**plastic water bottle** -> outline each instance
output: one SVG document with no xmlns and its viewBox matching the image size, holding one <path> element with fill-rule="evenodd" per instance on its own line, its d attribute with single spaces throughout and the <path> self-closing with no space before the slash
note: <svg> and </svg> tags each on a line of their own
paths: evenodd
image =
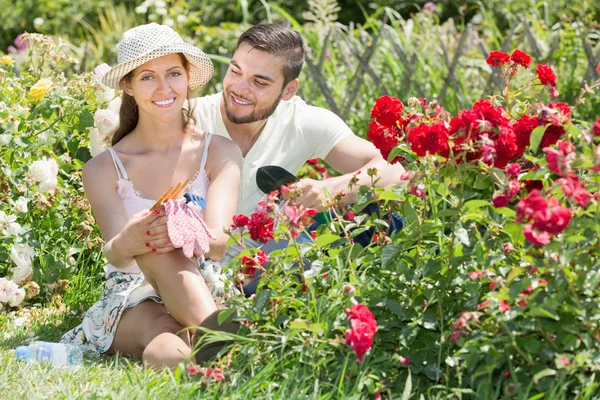
<svg viewBox="0 0 600 400">
<path fill-rule="evenodd" d="M 49 363 L 56 367 L 79 367 L 83 361 L 83 355 L 81 350 L 79 347 L 66 344 L 45 342 L 38 341 L 32 343 L 28 346 L 20 346 L 15 351 L 16 358 L 26 361 L 31 362 Z"/>
</svg>

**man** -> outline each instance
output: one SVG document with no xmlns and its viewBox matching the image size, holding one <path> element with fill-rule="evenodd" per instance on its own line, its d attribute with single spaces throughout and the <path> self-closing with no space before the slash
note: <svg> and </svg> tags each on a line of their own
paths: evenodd
<svg viewBox="0 0 600 400">
<path fill-rule="evenodd" d="M 282 25 L 274 24 L 260 24 L 251 28 L 241 35 L 223 82 L 223 91 L 214 95 L 192 100 L 200 128 L 231 139 L 240 147 L 243 158 L 242 175 L 238 200 L 238 213 L 250 215 L 263 195 L 256 184 L 256 173 L 258 168 L 265 165 L 278 165 L 295 174 L 308 159 L 321 158 L 342 175 L 324 180 L 303 179 L 295 185 L 303 194 L 294 200 L 295 204 L 322 211 L 324 200 L 340 192 L 344 192 L 341 202 L 346 205 L 355 202 L 358 187 L 363 184 L 370 185 L 370 178 L 366 173 L 368 168 L 377 168 L 380 186 L 385 187 L 397 182 L 404 171 L 401 165 L 388 165 L 379 152 L 371 143 L 355 135 L 339 117 L 325 109 L 308 105 L 295 95 L 299 85 L 299 76 L 304 60 L 303 40 L 300 34 Z M 359 170 L 358 183 L 351 191 L 348 184 L 353 175 Z"/>
</svg>

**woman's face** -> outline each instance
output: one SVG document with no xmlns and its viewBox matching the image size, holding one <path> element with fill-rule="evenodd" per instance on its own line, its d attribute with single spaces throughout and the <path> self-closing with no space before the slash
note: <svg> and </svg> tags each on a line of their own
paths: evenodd
<svg viewBox="0 0 600 400">
<path fill-rule="evenodd" d="M 124 84 L 124 91 L 133 96 L 139 108 L 140 116 L 145 115 L 155 121 L 169 123 L 181 117 L 181 110 L 187 97 L 189 79 L 180 54 L 171 54 L 150 61 L 140 66 L 133 71 L 130 81 Z"/>
</svg>

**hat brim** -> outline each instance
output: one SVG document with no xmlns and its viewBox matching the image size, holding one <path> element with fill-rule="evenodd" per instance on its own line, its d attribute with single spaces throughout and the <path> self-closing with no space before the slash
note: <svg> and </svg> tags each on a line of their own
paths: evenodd
<svg viewBox="0 0 600 400">
<path fill-rule="evenodd" d="M 184 42 L 170 44 L 167 46 L 152 51 L 133 60 L 127 61 L 117 65 L 109 70 L 102 78 L 102 83 L 106 86 L 115 89 L 120 89 L 120 82 L 123 77 L 136 68 L 154 59 L 171 54 L 182 53 L 190 63 L 189 81 L 189 87 L 192 92 L 205 85 L 212 76 L 214 72 L 213 64 L 210 59 L 203 51 L 196 47 Z"/>
</svg>

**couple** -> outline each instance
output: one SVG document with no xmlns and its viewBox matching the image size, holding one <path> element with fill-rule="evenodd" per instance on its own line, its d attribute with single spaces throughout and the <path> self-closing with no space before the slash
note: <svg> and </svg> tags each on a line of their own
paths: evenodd
<svg viewBox="0 0 600 400">
<path fill-rule="evenodd" d="M 205 258 L 216 262 L 224 256 L 228 237 L 222 229 L 229 226 L 235 213 L 250 214 L 262 196 L 255 182 L 256 171 L 261 165 L 277 164 L 295 173 L 309 158 L 322 158 L 343 175 L 323 181 L 304 179 L 296 185 L 303 193 L 294 203 L 322 211 L 325 193 L 345 192 L 342 202 L 353 203 L 356 193 L 348 189 L 348 182 L 356 171 L 374 167 L 380 171 L 380 186 L 398 182 L 402 166 L 389 166 L 372 144 L 354 135 L 344 122 L 329 111 L 307 105 L 295 95 L 304 55 L 303 42 L 300 34 L 281 25 L 267 24 L 254 26 L 241 35 L 224 80 L 222 93 L 191 100 L 191 94 L 206 83 L 213 74 L 212 62 L 201 50 L 183 41 L 177 33 L 167 26 L 148 24 L 126 31 L 118 48 L 119 63 L 102 78 L 105 85 L 123 90 L 119 125 L 111 139 L 112 147 L 89 161 L 83 169 L 84 188 L 105 243 L 104 253 L 108 261 L 106 285 L 101 299 L 88 310 L 81 325 L 66 334 L 61 341 L 78 344 L 90 342 L 99 353 L 121 353 L 143 360 L 147 366 L 173 368 L 190 356 L 193 348 L 193 338 L 184 327 L 198 326 L 216 318 L 217 306 L 195 260 L 186 258 L 180 249 L 174 249 L 168 236 L 165 209 L 148 210 L 169 186 L 190 179 L 183 191 L 206 198 L 206 209 L 195 209 L 215 237 Z M 359 184 L 369 184 L 369 176 L 362 172 Z"/>
</svg>

